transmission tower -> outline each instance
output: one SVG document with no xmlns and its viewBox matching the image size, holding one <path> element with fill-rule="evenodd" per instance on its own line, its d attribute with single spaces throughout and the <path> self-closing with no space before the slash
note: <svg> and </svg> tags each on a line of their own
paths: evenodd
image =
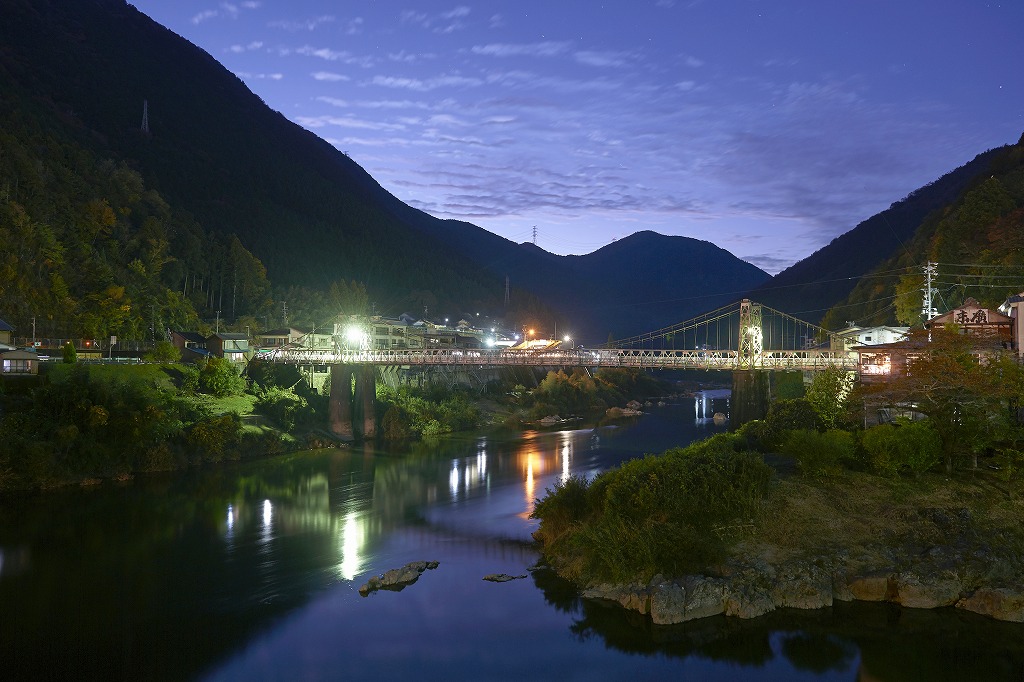
<svg viewBox="0 0 1024 682">
<path fill-rule="evenodd" d="M 148 100 L 144 100 L 143 114 L 142 119 L 141 128 L 142 132 L 146 134 L 150 134 L 150 130 L 148 116 Z"/>
<path fill-rule="evenodd" d="M 508 308 L 510 299 L 510 283 L 509 276 L 506 274 L 505 283 L 504 302 L 506 310 Z"/>
<path fill-rule="evenodd" d="M 937 276 L 937 264 L 929 261 L 924 267 L 925 283 L 922 289 L 923 297 L 921 313 L 925 322 L 938 315 L 937 309 L 933 305 L 934 290 L 933 285 L 933 281 Z"/>
<path fill-rule="evenodd" d="M 536 247 L 537 241 L 537 230 L 536 226 L 533 226 L 532 231 L 532 242 Z"/>
</svg>

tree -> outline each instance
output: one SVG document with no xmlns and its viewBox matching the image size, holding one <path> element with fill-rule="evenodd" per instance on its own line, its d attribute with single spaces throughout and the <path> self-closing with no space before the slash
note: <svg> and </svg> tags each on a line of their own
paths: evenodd
<svg viewBox="0 0 1024 682">
<path fill-rule="evenodd" d="M 969 456 L 976 468 L 978 454 L 991 443 L 997 431 L 994 426 L 1005 412 L 1009 401 L 1020 399 L 1024 390 L 1024 370 L 993 342 L 959 333 L 955 327 L 912 331 L 906 345 L 908 358 L 905 371 L 892 377 L 886 382 L 865 388 L 865 394 L 874 404 L 913 410 L 928 417 L 932 427 L 941 437 L 946 471 L 951 472 L 957 458 Z"/>
<path fill-rule="evenodd" d="M 817 415 L 822 427 L 826 430 L 839 427 L 842 423 L 847 412 L 848 401 L 853 384 L 853 376 L 841 368 L 835 367 L 829 367 L 822 371 L 815 373 L 810 386 L 806 389 L 805 398 L 811 405 Z"/>
<path fill-rule="evenodd" d="M 75 364 L 77 361 L 77 352 L 71 341 L 66 342 L 62 348 L 62 356 L 64 364 Z"/>
</svg>

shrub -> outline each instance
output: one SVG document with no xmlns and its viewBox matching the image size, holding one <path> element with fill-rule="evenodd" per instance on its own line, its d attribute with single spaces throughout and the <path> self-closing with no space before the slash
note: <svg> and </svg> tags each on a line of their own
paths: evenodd
<svg viewBox="0 0 1024 682">
<path fill-rule="evenodd" d="M 777 448 L 786 440 L 788 431 L 801 430 L 816 431 L 820 429 L 820 422 L 818 416 L 811 403 L 803 398 L 778 400 L 772 403 L 764 420 L 764 430 L 762 434 L 766 446 L 770 448 Z"/>
<path fill-rule="evenodd" d="M 915 475 L 925 472 L 938 464 L 942 458 L 942 441 L 938 433 L 925 421 L 910 422 L 902 421 L 894 425 L 884 424 L 871 427 L 864 432 L 862 442 L 873 469 L 879 474 L 894 476 L 906 471 Z"/>
<path fill-rule="evenodd" d="M 154 362 L 169 363 L 179 362 L 181 358 L 181 350 L 169 341 L 162 340 L 157 342 L 153 350 L 145 354 L 144 358 L 148 361 Z"/>
<path fill-rule="evenodd" d="M 656 571 L 692 570 L 720 558 L 726 542 L 736 529 L 748 526 L 761 514 L 773 471 L 754 453 L 734 451 L 735 437 L 728 436 L 682 449 L 670 450 L 660 456 L 651 455 L 624 463 L 620 468 L 602 474 L 589 484 L 572 477 L 551 491 L 535 506 L 533 517 L 542 520 L 536 536 L 545 543 L 544 555 L 573 577 L 594 580 L 648 579 Z"/>
<path fill-rule="evenodd" d="M 838 430 L 830 430 L 824 433 L 807 430 L 795 430 L 789 432 L 781 449 L 782 453 L 793 457 L 802 475 L 812 479 L 825 480 L 838 476 L 842 470 L 842 461 L 851 460 L 855 457 L 857 450 L 856 438 L 849 432 Z"/>
</svg>

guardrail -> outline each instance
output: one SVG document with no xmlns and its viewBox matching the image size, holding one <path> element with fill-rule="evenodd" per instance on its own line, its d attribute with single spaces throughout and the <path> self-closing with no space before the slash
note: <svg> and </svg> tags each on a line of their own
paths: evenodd
<svg viewBox="0 0 1024 682">
<path fill-rule="evenodd" d="M 526 366 L 621 367 L 679 369 L 713 369 L 730 370 L 744 368 L 771 369 L 818 370 L 833 366 L 849 369 L 856 369 L 856 359 L 846 353 L 814 350 L 786 351 L 765 351 L 742 362 L 737 351 L 604 349 L 598 350 L 578 349 L 566 350 L 526 351 L 499 349 L 464 350 L 460 349 L 426 350 L 344 350 L 339 352 L 307 349 L 278 349 L 259 353 L 254 357 L 272 362 L 301 365 L 331 365 L 340 364 L 391 366 L 464 366 L 483 367 Z"/>
</svg>

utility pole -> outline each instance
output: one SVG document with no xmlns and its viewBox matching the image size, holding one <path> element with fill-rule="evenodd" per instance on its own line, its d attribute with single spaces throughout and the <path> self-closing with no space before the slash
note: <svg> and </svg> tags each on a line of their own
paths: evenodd
<svg viewBox="0 0 1024 682">
<path fill-rule="evenodd" d="M 142 120 L 141 127 L 142 132 L 146 134 L 150 133 L 148 113 L 148 100 L 144 100 L 144 104 Z"/>
<path fill-rule="evenodd" d="M 32 318 L 32 346 L 35 347 L 36 335 L 36 318 L 34 315 Z"/>
<path fill-rule="evenodd" d="M 507 309 L 509 305 L 510 299 L 510 280 L 508 275 L 506 275 L 505 282 L 505 293 L 504 300 L 505 308 Z"/>
<path fill-rule="evenodd" d="M 924 267 L 925 283 L 921 290 L 924 295 L 921 312 L 924 323 L 938 315 L 937 311 L 933 304 L 934 291 L 933 286 L 933 281 L 937 276 L 937 264 L 930 261 Z"/>
<path fill-rule="evenodd" d="M 219 317 L 222 311 L 218 310 L 216 312 L 216 322 L 215 333 L 219 333 Z"/>
</svg>

